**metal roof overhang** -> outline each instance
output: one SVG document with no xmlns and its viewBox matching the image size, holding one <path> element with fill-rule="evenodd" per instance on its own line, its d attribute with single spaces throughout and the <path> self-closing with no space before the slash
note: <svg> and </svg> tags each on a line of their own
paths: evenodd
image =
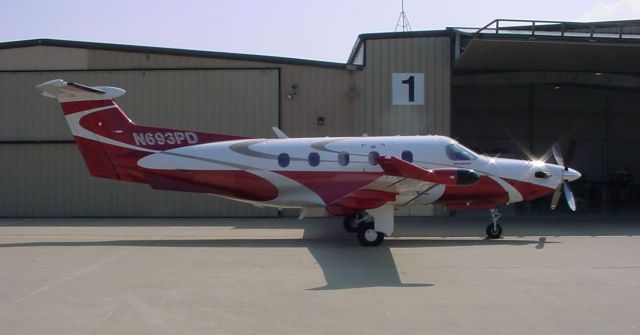
<svg viewBox="0 0 640 335">
<path fill-rule="evenodd" d="M 515 71 L 553 71 L 586 72 L 635 73 L 640 73 L 640 40 L 617 40 L 616 42 L 581 39 L 568 40 L 532 38 L 528 39 L 521 36 L 514 38 L 492 38 L 483 36 L 482 38 L 472 38 L 454 64 L 454 70 L 461 72 Z"/>
</svg>

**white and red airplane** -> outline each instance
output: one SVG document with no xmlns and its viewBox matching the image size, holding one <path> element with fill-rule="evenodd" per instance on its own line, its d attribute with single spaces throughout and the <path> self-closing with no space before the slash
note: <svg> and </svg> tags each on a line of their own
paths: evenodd
<svg viewBox="0 0 640 335">
<path fill-rule="evenodd" d="M 259 206 L 301 209 L 301 219 L 311 208 L 324 208 L 331 214 L 344 217 L 344 228 L 350 232 L 356 232 L 359 242 L 365 246 L 377 246 L 394 231 L 394 209 L 414 204 L 443 204 L 449 209 L 488 209 L 492 215 L 492 223 L 485 228 L 489 238 L 499 238 L 502 234 L 497 206 L 535 199 L 553 193 L 551 208 L 555 209 L 563 189 L 570 208 L 575 211 L 575 202 L 568 183 L 581 177 L 580 173 L 566 166 L 557 144 L 551 149 L 558 165 L 535 161 L 494 158 L 477 154 L 446 136 L 412 136 L 289 138 L 275 127 L 276 139 L 260 139 L 135 125 L 113 100 L 126 92 L 116 87 L 91 87 L 57 79 L 35 86 L 47 97 L 56 98 L 60 103 L 67 121 L 92 176 L 148 184 L 154 189 L 206 193 Z"/>
</svg>

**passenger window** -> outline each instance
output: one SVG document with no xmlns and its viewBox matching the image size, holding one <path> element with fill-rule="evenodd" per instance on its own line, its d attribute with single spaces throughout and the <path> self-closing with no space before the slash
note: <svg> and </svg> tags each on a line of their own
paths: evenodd
<svg viewBox="0 0 640 335">
<path fill-rule="evenodd" d="M 349 164 L 350 160 L 349 155 L 348 153 L 343 151 L 338 154 L 338 163 L 342 166 L 346 166 Z"/>
<path fill-rule="evenodd" d="M 318 153 L 316 152 L 311 152 L 308 157 L 308 161 L 310 166 L 315 167 L 319 165 L 320 161 L 320 157 Z"/>
<path fill-rule="evenodd" d="M 401 156 L 402 160 L 406 161 L 410 163 L 414 162 L 413 161 L 413 155 L 411 151 L 407 150 L 406 150 L 402 152 Z"/>
<path fill-rule="evenodd" d="M 376 166 L 374 165 L 378 165 L 378 163 L 377 158 L 381 155 L 376 151 L 371 151 L 369 154 L 368 159 L 370 164 Z"/>
<path fill-rule="evenodd" d="M 459 144 L 454 143 L 446 146 L 445 148 L 447 157 L 452 160 L 457 161 L 462 161 L 475 160 L 478 156 L 470 150 Z"/>
<path fill-rule="evenodd" d="M 290 161 L 290 157 L 289 156 L 287 153 L 282 153 L 278 155 L 278 162 L 279 166 L 284 168 L 289 166 Z"/>
</svg>

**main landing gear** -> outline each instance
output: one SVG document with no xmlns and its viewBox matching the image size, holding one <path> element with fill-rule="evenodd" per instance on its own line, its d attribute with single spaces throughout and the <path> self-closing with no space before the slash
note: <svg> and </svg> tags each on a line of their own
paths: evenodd
<svg viewBox="0 0 640 335">
<path fill-rule="evenodd" d="M 491 209 L 490 211 L 492 219 L 492 223 L 487 226 L 486 229 L 487 238 L 490 239 L 498 239 L 502 237 L 502 228 L 497 222 L 501 215 L 496 209 Z"/>
<path fill-rule="evenodd" d="M 381 207 L 363 212 L 353 216 L 348 216 L 344 218 L 343 225 L 346 231 L 351 232 L 355 232 L 360 245 L 369 247 L 373 246 L 377 246 L 381 244 L 386 236 L 391 236 L 394 228 L 393 205 L 385 205 Z"/>
<path fill-rule="evenodd" d="M 375 231 L 375 220 L 372 216 L 365 212 L 364 212 L 344 217 L 343 226 L 346 231 L 350 233 L 357 233 L 357 239 L 362 246 L 379 246 L 383 241 L 385 236 L 383 233 Z"/>
<path fill-rule="evenodd" d="M 357 234 L 357 238 L 359 242 L 362 246 L 368 246 L 366 247 L 376 246 L 380 245 L 383 241 L 385 236 L 384 234 L 375 230 L 374 223 L 373 219 L 370 221 L 366 221 L 360 224 L 358 228 Z"/>
</svg>

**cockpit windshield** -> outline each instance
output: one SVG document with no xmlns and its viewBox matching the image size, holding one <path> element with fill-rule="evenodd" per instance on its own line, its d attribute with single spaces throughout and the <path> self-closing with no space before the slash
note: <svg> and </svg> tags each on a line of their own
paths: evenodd
<svg viewBox="0 0 640 335">
<path fill-rule="evenodd" d="M 453 143 L 446 146 L 446 154 L 449 159 L 456 161 L 465 161 L 474 160 L 478 157 L 474 152 L 467 148 L 457 143 Z"/>
</svg>

